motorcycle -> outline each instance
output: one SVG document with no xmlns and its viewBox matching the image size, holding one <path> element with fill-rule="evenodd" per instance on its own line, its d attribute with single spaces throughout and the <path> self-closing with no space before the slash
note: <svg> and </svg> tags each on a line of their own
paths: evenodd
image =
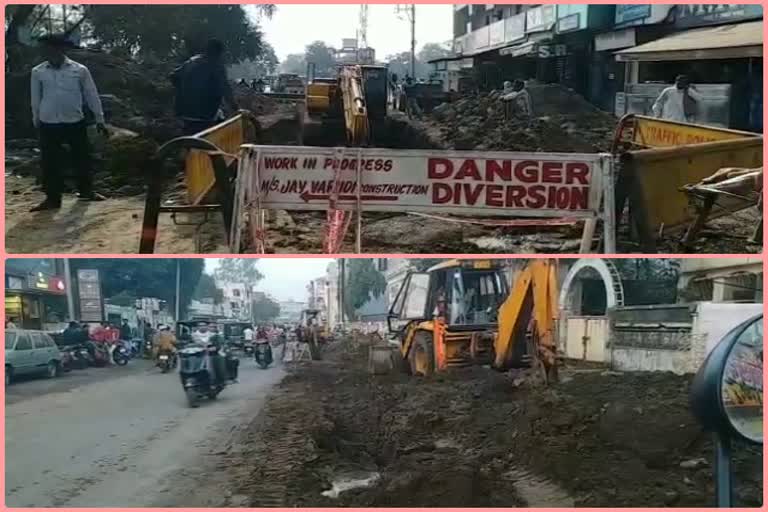
<svg viewBox="0 0 768 512">
<path fill-rule="evenodd" d="M 103 343 L 98 343 L 91 341 L 86 344 L 89 355 L 89 363 L 93 366 L 100 367 L 107 366 L 110 361 L 110 356 L 109 351 Z"/>
<path fill-rule="evenodd" d="M 267 369 L 273 361 L 272 351 L 270 343 L 267 341 L 263 341 L 258 343 L 257 341 L 254 354 L 254 359 L 261 369 Z"/>
<path fill-rule="evenodd" d="M 245 355 L 251 357 L 254 353 L 254 346 L 253 342 L 248 341 L 250 342 L 245 342 L 243 346 L 243 350 Z"/>
<path fill-rule="evenodd" d="M 130 355 L 129 351 L 124 344 L 117 344 L 114 348 L 112 353 L 112 357 L 115 364 L 119 366 L 125 366 L 128 362 Z"/>
<path fill-rule="evenodd" d="M 181 349 L 178 353 L 180 361 L 180 379 L 190 407 L 196 408 L 203 397 L 215 400 L 220 392 L 227 386 L 227 381 L 217 377 L 214 366 L 214 357 L 219 349 L 211 344 L 205 347 L 194 346 Z M 228 365 L 227 372 L 231 370 Z"/>
<path fill-rule="evenodd" d="M 158 354 L 158 360 L 156 366 L 160 368 L 163 373 L 167 373 L 173 369 L 177 367 L 178 362 L 178 358 L 177 353 L 173 352 L 164 351 Z"/>
<path fill-rule="evenodd" d="M 152 341 L 144 341 L 142 346 L 143 348 L 143 355 L 144 359 L 151 359 L 153 356 L 153 345 Z"/>
<path fill-rule="evenodd" d="M 65 372 L 70 372 L 73 368 L 73 351 L 69 348 L 61 347 L 59 348 L 60 360 L 60 368 Z"/>
<path fill-rule="evenodd" d="M 71 346 L 70 352 L 72 369 L 84 369 L 92 365 L 93 359 L 89 351 L 87 346 L 83 344 Z"/>
</svg>

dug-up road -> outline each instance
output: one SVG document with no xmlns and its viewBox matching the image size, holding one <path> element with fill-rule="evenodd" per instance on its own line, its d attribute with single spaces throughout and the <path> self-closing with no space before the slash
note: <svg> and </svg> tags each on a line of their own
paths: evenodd
<svg viewBox="0 0 768 512">
<path fill-rule="evenodd" d="M 9 390 L 5 408 L 6 434 L 6 504 L 10 507 L 181 507 L 226 505 L 226 496 L 222 496 L 216 470 L 218 454 L 227 449 L 229 440 L 258 415 L 270 390 L 285 374 L 280 366 L 260 371 L 252 360 L 241 359 L 239 382 L 223 391 L 216 401 L 205 401 L 199 408 L 189 409 L 176 374 L 162 374 L 143 360 L 131 362 L 134 370 L 102 369 L 103 378 L 85 378 L 77 371 L 52 381 L 30 380 L 14 384 Z M 30 388 L 40 392 L 33 395 Z"/>
</svg>

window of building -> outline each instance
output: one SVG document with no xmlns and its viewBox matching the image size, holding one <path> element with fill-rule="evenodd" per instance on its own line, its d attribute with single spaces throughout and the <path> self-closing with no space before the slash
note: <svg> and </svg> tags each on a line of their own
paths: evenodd
<svg viewBox="0 0 768 512">
<path fill-rule="evenodd" d="M 240 297 L 240 290 L 238 289 L 234 289 L 233 292 L 233 296 L 236 297 Z"/>
</svg>

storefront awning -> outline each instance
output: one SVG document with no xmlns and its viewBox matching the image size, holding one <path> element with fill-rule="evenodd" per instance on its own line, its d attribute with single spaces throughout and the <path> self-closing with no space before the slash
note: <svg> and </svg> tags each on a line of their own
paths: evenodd
<svg viewBox="0 0 768 512">
<path fill-rule="evenodd" d="M 756 21 L 747 23 L 695 29 L 675 34 L 655 41 L 617 52 L 615 60 L 623 62 L 634 61 L 642 62 L 741 58 L 754 57 L 762 57 L 763 35 L 763 21 Z"/>
</svg>

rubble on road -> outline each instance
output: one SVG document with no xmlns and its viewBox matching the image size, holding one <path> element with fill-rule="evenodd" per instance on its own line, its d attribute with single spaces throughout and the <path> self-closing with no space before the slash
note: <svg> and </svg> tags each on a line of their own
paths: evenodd
<svg viewBox="0 0 768 512">
<path fill-rule="evenodd" d="M 483 96 L 469 96 L 452 103 L 446 103 L 435 108 L 432 114 L 425 118 L 425 123 L 437 137 L 449 147 L 462 150 L 476 149 L 483 150 L 540 152 L 575 152 L 590 153 L 607 151 L 610 147 L 616 120 L 612 115 L 601 111 L 572 91 L 559 85 L 530 85 L 528 90 L 532 98 L 534 117 L 530 120 L 519 118 L 505 120 L 501 92 L 495 91 Z"/>
<path fill-rule="evenodd" d="M 688 388 L 692 377 L 663 373 L 616 373 L 593 368 L 561 369 L 561 382 L 549 388 L 480 367 L 451 371 L 426 379 L 396 374 L 381 376 L 368 374 L 366 344 L 357 337 L 331 345 L 323 360 L 293 371 L 270 399 L 262 415 L 253 422 L 238 444 L 246 448 L 228 461 L 234 494 L 249 496 L 249 506 L 341 507 L 564 507 L 697 507 L 710 506 L 714 499 L 714 476 L 710 465 L 692 461 L 712 459 L 711 437 L 700 430 L 688 408 Z M 760 448 L 738 445 L 733 452 L 737 503 L 746 507 L 760 506 L 762 495 L 762 461 Z M 362 478 L 366 475 L 378 475 L 370 487 L 353 488 L 333 498 L 322 495 L 342 478 Z M 279 489 L 279 501 L 272 498 Z"/>
</svg>

